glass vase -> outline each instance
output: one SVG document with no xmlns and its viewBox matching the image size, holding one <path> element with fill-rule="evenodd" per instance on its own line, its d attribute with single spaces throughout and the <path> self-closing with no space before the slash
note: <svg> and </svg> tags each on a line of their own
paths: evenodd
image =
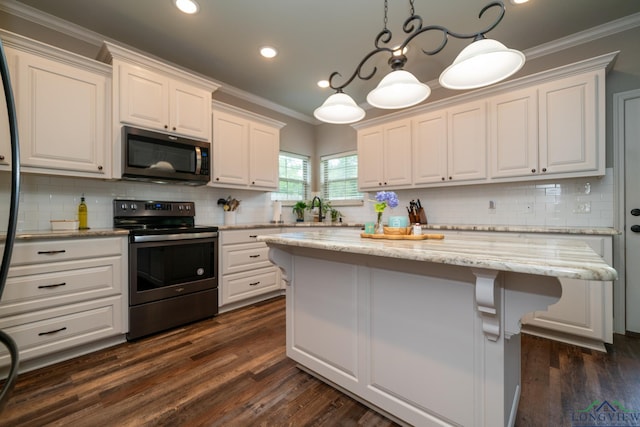
<svg viewBox="0 0 640 427">
<path fill-rule="evenodd" d="M 377 215 L 377 221 L 375 225 L 375 228 L 374 233 L 377 234 L 384 234 L 384 227 L 382 221 L 382 212 L 378 212 Z"/>
</svg>

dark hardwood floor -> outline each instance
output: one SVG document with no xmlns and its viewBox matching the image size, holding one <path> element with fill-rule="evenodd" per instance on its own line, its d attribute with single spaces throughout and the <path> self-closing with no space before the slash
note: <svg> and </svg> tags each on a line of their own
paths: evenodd
<svg viewBox="0 0 640 427">
<path fill-rule="evenodd" d="M 300 370 L 285 355 L 284 297 L 273 300 L 160 334 L 132 343 L 127 343 L 38 370 L 21 374 L 11 397 L 0 417 L 0 426 L 302 426 L 394 426 L 392 422 Z M 529 336 L 523 336 L 523 389 L 516 426 L 573 426 L 570 412 L 585 408 L 595 400 L 620 401 L 626 408 L 640 412 L 640 340 L 618 336 L 608 355 Z"/>
</svg>

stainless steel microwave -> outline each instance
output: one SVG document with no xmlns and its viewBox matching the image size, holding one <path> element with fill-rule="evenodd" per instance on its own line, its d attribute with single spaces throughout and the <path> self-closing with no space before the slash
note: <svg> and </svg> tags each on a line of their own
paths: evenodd
<svg viewBox="0 0 640 427">
<path fill-rule="evenodd" d="M 167 183 L 176 183 L 194 185 L 204 185 L 210 181 L 210 143 L 131 127 L 124 125 L 122 129 L 123 159 L 122 179 L 128 179 Z"/>
</svg>

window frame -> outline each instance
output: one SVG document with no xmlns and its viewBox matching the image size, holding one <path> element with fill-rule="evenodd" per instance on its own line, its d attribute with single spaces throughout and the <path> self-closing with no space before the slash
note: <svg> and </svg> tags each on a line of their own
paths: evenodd
<svg viewBox="0 0 640 427">
<path fill-rule="evenodd" d="M 358 154 L 356 150 L 321 156 L 320 159 L 320 190 L 319 192 L 323 200 L 327 200 L 330 201 L 332 206 L 359 206 L 363 205 L 366 194 L 359 191 L 356 197 L 345 199 L 333 199 L 328 196 L 325 178 L 326 178 L 325 168 L 326 162 L 333 159 L 344 158 L 354 156 L 358 159 Z M 355 183 L 358 189 L 358 183 L 357 168 L 356 170 L 356 175 L 353 179 Z"/>
<path fill-rule="evenodd" d="M 304 201 L 309 200 L 311 193 L 311 156 L 284 151 L 280 151 L 278 158 L 278 190 L 271 192 L 271 201 L 280 201 L 284 205 L 292 205 L 301 200 Z M 303 186 L 305 195 L 300 196 L 303 198 L 296 199 L 288 198 L 284 199 L 279 197 L 283 194 L 291 195 L 291 193 L 284 193 L 280 192 L 280 182 L 282 178 L 280 175 L 280 157 L 283 156 L 302 160 L 304 163 L 303 169 L 306 168 L 306 173 L 304 179 Z M 300 181 L 288 179 L 289 182 L 302 182 Z"/>
</svg>

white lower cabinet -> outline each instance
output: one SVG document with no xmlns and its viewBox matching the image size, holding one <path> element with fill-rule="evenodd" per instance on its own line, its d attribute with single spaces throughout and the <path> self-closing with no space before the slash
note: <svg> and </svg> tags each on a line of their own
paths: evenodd
<svg viewBox="0 0 640 427">
<path fill-rule="evenodd" d="M 533 335 L 601 351 L 606 351 L 604 343 L 613 343 L 613 290 L 611 282 L 605 282 L 561 278 L 562 295 L 560 300 L 543 311 L 536 311 L 525 315 L 521 320 L 522 324 L 521 331 Z M 608 235 L 550 234 L 538 233 L 499 233 L 505 237 L 520 238 L 578 240 L 585 242 L 609 264 L 613 265 L 612 247 L 613 247 L 612 237 Z M 461 235 L 468 236 L 473 239 L 489 235 L 495 236 L 495 232 L 441 231 L 436 231 L 445 235 Z"/>
<path fill-rule="evenodd" d="M 563 295 L 560 300 L 545 311 L 538 311 L 525 315 L 522 320 L 523 325 L 522 331 L 528 333 L 577 345 L 604 351 L 604 343 L 613 343 L 613 298 L 612 283 L 573 279 L 561 279 Z M 608 263 L 612 266 L 612 238 L 608 236 L 601 236 L 535 235 L 537 237 L 571 239 L 580 240 L 586 243 Z"/>
<path fill-rule="evenodd" d="M 127 237 L 106 237 L 102 238 L 68 239 L 33 241 L 18 241 L 15 245 L 3 299 L 0 305 L 0 327 L 16 341 L 20 353 L 21 369 L 29 368 L 29 362 L 39 359 L 31 367 L 42 366 L 114 343 L 108 339 L 124 340 L 124 334 L 127 329 L 126 307 L 127 259 Z M 3 349 L 0 353 L 0 368 L 8 366 L 10 359 L 7 351 Z"/>
<path fill-rule="evenodd" d="M 279 269 L 268 259 L 269 249 L 266 244 L 256 240 L 259 234 L 276 234 L 281 232 L 280 228 L 258 228 L 256 229 L 228 230 L 220 230 L 220 243 L 219 260 L 220 272 L 219 291 L 221 311 L 225 311 L 256 302 L 277 295 L 282 292 L 281 274 Z"/>
</svg>

